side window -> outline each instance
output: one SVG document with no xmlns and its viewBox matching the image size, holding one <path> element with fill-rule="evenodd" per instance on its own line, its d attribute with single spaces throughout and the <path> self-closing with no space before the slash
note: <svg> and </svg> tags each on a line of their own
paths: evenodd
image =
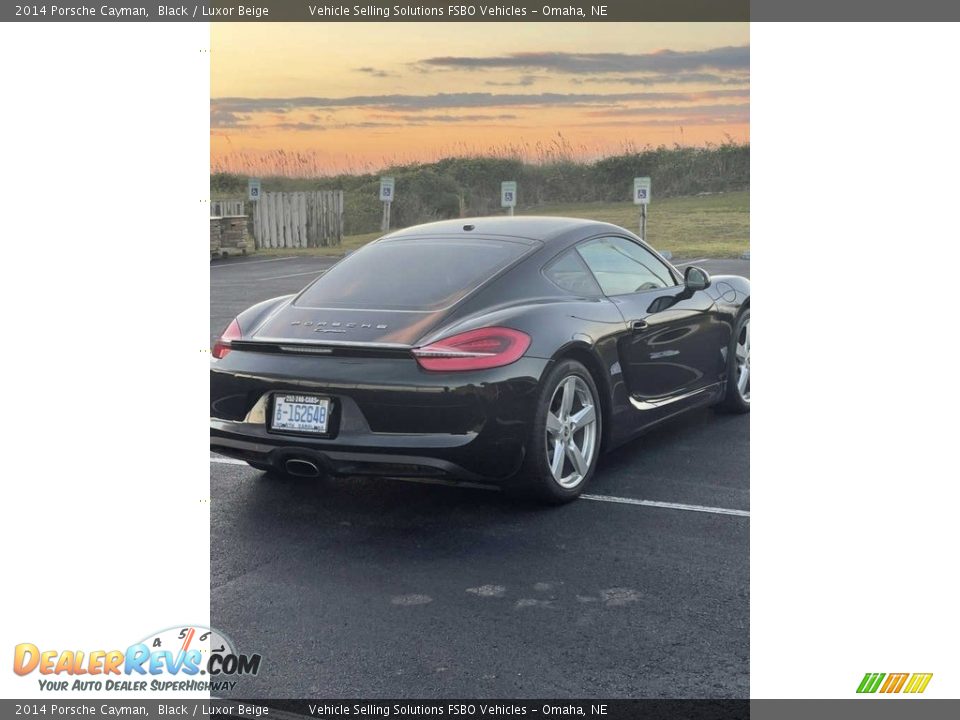
<svg viewBox="0 0 960 720">
<path fill-rule="evenodd" d="M 562 289 L 581 296 L 592 297 L 600 296 L 602 292 L 593 276 L 576 250 L 570 250 L 555 260 L 544 269 L 545 276 L 555 284 Z"/>
<path fill-rule="evenodd" d="M 606 295 L 620 295 L 673 286 L 677 284 L 668 269 L 657 257 L 639 245 L 623 238 L 615 237 L 608 237 L 593 240 L 578 246 L 578 250 L 602 289 Z"/>
</svg>

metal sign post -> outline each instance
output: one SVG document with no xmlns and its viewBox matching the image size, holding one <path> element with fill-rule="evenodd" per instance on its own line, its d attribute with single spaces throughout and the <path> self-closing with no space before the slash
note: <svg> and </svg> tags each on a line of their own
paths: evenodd
<svg viewBox="0 0 960 720">
<path fill-rule="evenodd" d="M 379 197 L 383 204 L 383 213 L 381 225 L 381 231 L 386 232 L 390 227 L 390 216 L 391 204 L 394 198 L 395 192 L 395 181 L 393 177 L 382 177 L 380 180 L 380 192 Z"/>
<path fill-rule="evenodd" d="M 640 210 L 639 227 L 641 239 L 646 240 L 647 208 L 650 201 L 651 191 L 651 179 L 648 177 L 635 177 L 633 183 L 633 203 L 639 205 Z"/>
<path fill-rule="evenodd" d="M 514 209 L 516 205 L 517 191 L 517 183 L 514 181 L 505 181 L 501 183 L 501 207 L 507 208 L 507 213 L 510 217 L 514 215 Z"/>
<path fill-rule="evenodd" d="M 248 200 L 253 203 L 253 211 L 250 215 L 248 225 L 255 247 L 259 247 L 259 201 L 261 197 L 261 180 L 258 178 L 248 178 Z"/>
</svg>

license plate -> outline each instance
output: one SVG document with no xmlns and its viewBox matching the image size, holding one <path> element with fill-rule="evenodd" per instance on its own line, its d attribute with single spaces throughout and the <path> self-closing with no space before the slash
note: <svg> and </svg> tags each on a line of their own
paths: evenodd
<svg viewBox="0 0 960 720">
<path fill-rule="evenodd" d="M 278 395 L 274 397 L 271 429 L 277 431 L 297 432 L 319 434 L 327 434 L 330 405 L 330 400 L 319 396 L 292 394 L 290 395 Z"/>
</svg>

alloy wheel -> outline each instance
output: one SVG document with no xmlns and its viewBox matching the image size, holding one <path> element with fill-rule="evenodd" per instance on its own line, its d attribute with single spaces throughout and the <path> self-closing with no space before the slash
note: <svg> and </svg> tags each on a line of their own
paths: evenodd
<svg viewBox="0 0 960 720">
<path fill-rule="evenodd" d="M 560 382 L 554 392 L 548 409 L 546 427 L 546 446 L 547 462 L 554 480 L 564 489 L 572 489 L 579 485 L 587 475 L 597 449 L 597 410 L 593 396 L 585 380 L 577 375 L 569 375 Z"/>
<path fill-rule="evenodd" d="M 740 395 L 744 402 L 750 403 L 750 320 L 748 316 L 741 330 L 737 340 L 736 350 L 737 372 L 737 387 Z"/>
</svg>

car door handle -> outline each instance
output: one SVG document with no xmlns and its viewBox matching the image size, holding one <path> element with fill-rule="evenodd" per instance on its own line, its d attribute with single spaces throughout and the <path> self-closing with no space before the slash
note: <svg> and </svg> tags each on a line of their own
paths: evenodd
<svg viewBox="0 0 960 720">
<path fill-rule="evenodd" d="M 649 327 L 648 323 L 644 320 L 636 320 L 632 322 L 632 330 L 636 332 L 645 330 Z"/>
</svg>

